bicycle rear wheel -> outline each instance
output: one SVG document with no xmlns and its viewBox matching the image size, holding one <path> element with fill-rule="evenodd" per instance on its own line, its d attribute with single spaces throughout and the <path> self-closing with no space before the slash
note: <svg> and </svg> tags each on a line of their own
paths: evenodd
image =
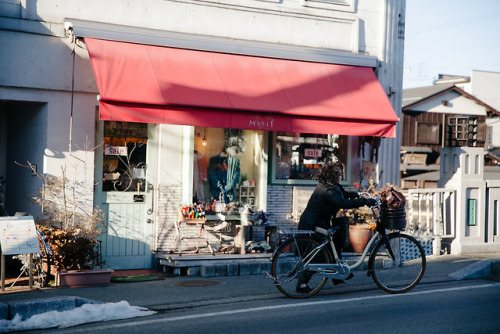
<svg viewBox="0 0 500 334">
<path fill-rule="evenodd" d="M 313 295 L 320 291 L 327 281 L 327 278 L 303 268 L 308 258 L 313 257 L 309 263 L 331 263 L 330 257 L 325 247 L 320 249 L 317 253 L 313 255 L 313 250 L 320 246 L 320 242 L 309 237 L 300 236 L 287 239 L 276 251 L 272 259 L 272 276 L 274 277 L 276 286 L 282 293 L 289 297 L 296 298 L 305 298 Z"/>
<path fill-rule="evenodd" d="M 374 249 L 369 260 L 369 271 L 375 283 L 384 291 L 395 294 L 407 292 L 416 286 L 420 281 L 424 274 L 426 266 L 426 259 L 424 250 L 420 243 L 414 238 L 408 235 L 397 232 L 388 235 L 390 248 L 385 243 L 382 238 Z"/>
</svg>

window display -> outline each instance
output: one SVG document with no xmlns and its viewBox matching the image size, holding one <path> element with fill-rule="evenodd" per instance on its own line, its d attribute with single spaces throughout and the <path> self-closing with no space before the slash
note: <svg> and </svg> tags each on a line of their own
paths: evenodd
<svg viewBox="0 0 500 334">
<path fill-rule="evenodd" d="M 273 182 L 278 183 L 295 183 L 298 181 L 310 181 L 314 180 L 322 165 L 327 161 L 347 161 L 347 142 L 348 144 L 347 136 L 314 134 L 305 134 L 286 132 L 277 132 L 274 137 L 274 153 Z"/>
<path fill-rule="evenodd" d="M 208 181 L 211 193 L 214 198 L 223 198 L 224 202 L 227 203 L 235 201 L 235 189 L 239 186 L 240 180 L 240 164 L 239 160 L 235 155 L 235 151 L 233 147 L 228 147 L 211 158 L 210 159 L 207 172 L 208 176 Z"/>
<path fill-rule="evenodd" d="M 195 127 L 194 135 L 193 176 L 193 203 L 211 203 L 222 200 L 230 210 L 234 210 L 246 203 L 254 206 L 258 200 L 256 190 L 260 174 L 261 163 L 260 159 L 262 150 L 263 132 L 259 131 L 231 129 Z M 254 187 L 250 204 L 248 197 L 241 196 L 241 186 L 246 185 L 251 181 Z"/>
<path fill-rule="evenodd" d="M 147 124 L 109 121 L 105 121 L 104 126 L 103 172 L 103 191 L 144 191 L 145 187 L 146 169 Z"/>
</svg>

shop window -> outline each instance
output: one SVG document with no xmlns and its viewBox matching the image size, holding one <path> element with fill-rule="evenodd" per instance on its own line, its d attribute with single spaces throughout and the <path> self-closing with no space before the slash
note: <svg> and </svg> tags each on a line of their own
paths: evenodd
<svg viewBox="0 0 500 334">
<path fill-rule="evenodd" d="M 417 122 L 417 131 L 416 135 L 418 144 L 434 144 L 439 145 L 441 136 L 440 131 L 440 124 L 430 123 L 425 123 Z"/>
<path fill-rule="evenodd" d="M 232 129 L 195 127 L 194 132 L 193 189 L 193 202 L 210 204 L 221 200 L 227 204 L 229 212 L 237 213 L 239 207 L 246 203 L 254 208 L 258 207 L 262 162 L 261 162 L 263 139 L 263 131 Z"/>
<path fill-rule="evenodd" d="M 106 121 L 104 125 L 103 171 L 103 191 L 145 191 L 145 186 L 146 168 L 147 124 L 137 123 Z"/>
<path fill-rule="evenodd" d="M 326 161 L 340 161 L 347 165 L 348 147 L 348 136 L 315 134 L 305 134 L 286 132 L 278 132 L 274 133 L 272 147 L 274 151 L 273 154 L 272 173 L 273 183 L 280 184 L 316 184 L 315 178 L 321 167 Z"/>
</svg>

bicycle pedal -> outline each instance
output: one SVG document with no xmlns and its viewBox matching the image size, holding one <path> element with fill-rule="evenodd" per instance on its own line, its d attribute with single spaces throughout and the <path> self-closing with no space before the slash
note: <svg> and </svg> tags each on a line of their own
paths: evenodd
<svg viewBox="0 0 500 334">
<path fill-rule="evenodd" d="M 277 283 L 277 279 L 266 271 L 264 272 L 265 274 L 264 278 L 267 279 L 272 279 L 276 285 Z"/>
<path fill-rule="evenodd" d="M 332 279 L 332 283 L 335 285 L 344 284 L 348 282 L 346 280 Z"/>
</svg>

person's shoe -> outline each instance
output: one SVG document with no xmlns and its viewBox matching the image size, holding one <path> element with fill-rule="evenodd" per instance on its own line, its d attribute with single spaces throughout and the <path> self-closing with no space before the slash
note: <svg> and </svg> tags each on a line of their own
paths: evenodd
<svg viewBox="0 0 500 334">
<path fill-rule="evenodd" d="M 343 280 L 335 279 L 332 278 L 332 281 L 334 285 L 343 284 L 347 283 L 347 280 L 349 280 L 353 278 L 354 276 L 355 275 L 351 272 L 347 278 Z"/>
<path fill-rule="evenodd" d="M 296 288 L 296 292 L 299 293 L 308 293 L 312 291 L 312 288 L 306 283 L 301 283 L 303 284 L 298 284 Z"/>
</svg>

